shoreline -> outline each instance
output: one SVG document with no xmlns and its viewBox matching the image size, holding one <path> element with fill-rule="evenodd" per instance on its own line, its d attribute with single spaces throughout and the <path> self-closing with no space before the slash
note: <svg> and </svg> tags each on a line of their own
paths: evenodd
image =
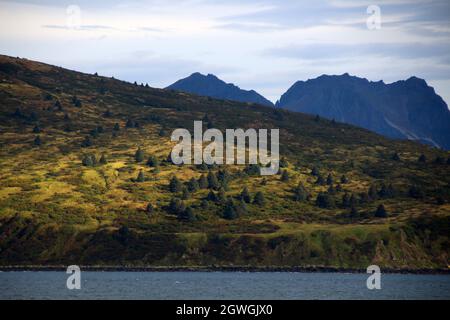
<svg viewBox="0 0 450 320">
<path fill-rule="evenodd" d="M 268 266 L 264 267 L 256 266 L 96 266 L 91 266 L 80 266 L 81 271 L 104 272 L 288 272 L 311 273 L 366 273 L 365 269 L 316 266 L 293 267 L 287 266 Z M 0 266 L 0 272 L 25 271 L 66 271 L 68 265 L 13 265 L 9 266 Z M 391 268 L 381 268 L 381 273 L 402 274 L 450 274 L 450 269 L 427 269 Z"/>
</svg>

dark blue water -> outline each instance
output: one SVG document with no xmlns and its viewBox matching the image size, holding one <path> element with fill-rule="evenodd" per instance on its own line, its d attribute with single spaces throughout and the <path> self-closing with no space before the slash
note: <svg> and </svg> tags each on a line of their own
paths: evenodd
<svg viewBox="0 0 450 320">
<path fill-rule="evenodd" d="M 63 272 L 0 272 L 0 299 L 450 299 L 450 275 L 421 275 L 387 274 L 381 275 L 381 290 L 368 290 L 366 286 L 367 274 L 321 273 L 302 273 L 276 272 L 272 273 L 222 272 L 81 272 L 81 290 L 69 290 L 66 286 L 67 274 Z"/>
</svg>

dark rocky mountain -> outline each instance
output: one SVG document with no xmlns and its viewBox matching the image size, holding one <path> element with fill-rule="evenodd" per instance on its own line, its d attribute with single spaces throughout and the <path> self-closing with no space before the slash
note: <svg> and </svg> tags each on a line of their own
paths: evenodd
<svg viewBox="0 0 450 320">
<path fill-rule="evenodd" d="M 186 78 L 179 80 L 166 88 L 171 89 L 215 98 L 235 101 L 255 103 L 268 106 L 273 106 L 273 103 L 262 96 L 253 90 L 248 91 L 241 89 L 233 84 L 224 82 L 212 74 L 204 75 L 200 73 L 194 73 Z"/>
<path fill-rule="evenodd" d="M 298 81 L 281 97 L 275 106 L 290 110 L 318 115 L 341 122 L 357 125 L 389 137 L 415 140 L 446 149 L 450 149 L 450 112 L 444 100 L 422 79 L 415 77 L 389 84 L 382 82 L 371 82 L 366 79 L 344 74 L 339 76 L 323 75 L 317 78 L 305 81 Z"/>
</svg>

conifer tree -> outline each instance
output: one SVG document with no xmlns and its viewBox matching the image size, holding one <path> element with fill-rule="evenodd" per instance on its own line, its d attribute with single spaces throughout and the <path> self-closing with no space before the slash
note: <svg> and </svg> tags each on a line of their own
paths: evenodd
<svg viewBox="0 0 450 320">
<path fill-rule="evenodd" d="M 190 192 L 195 192 L 199 189 L 199 185 L 196 179 L 195 178 L 191 178 L 188 182 L 187 187 Z"/>
<path fill-rule="evenodd" d="M 141 162 L 144 160 L 144 153 L 140 147 L 139 147 L 135 153 L 135 158 L 136 162 L 140 163 Z"/>
<path fill-rule="evenodd" d="M 258 191 L 255 195 L 253 202 L 255 204 L 259 206 L 264 206 L 265 204 L 265 198 L 262 192 L 260 191 Z"/>
<path fill-rule="evenodd" d="M 205 175 L 203 174 L 202 174 L 199 179 L 198 183 L 200 188 L 203 189 L 209 188 L 208 187 L 208 181 Z"/>
<path fill-rule="evenodd" d="M 139 182 L 143 182 L 145 181 L 145 177 L 143 172 L 144 171 L 140 170 L 137 177 L 136 181 Z"/>
<path fill-rule="evenodd" d="M 88 147 L 92 146 L 92 141 L 90 137 L 91 136 L 86 136 L 84 140 L 82 141 L 81 146 L 84 147 Z"/>
<path fill-rule="evenodd" d="M 219 185 L 216 175 L 213 172 L 209 171 L 207 178 L 208 182 L 208 188 L 212 189 L 216 189 L 220 186 Z"/>
<path fill-rule="evenodd" d="M 157 167 L 159 164 L 159 162 L 157 158 L 153 155 L 152 155 L 148 158 L 147 163 L 147 165 L 151 167 Z"/>
<path fill-rule="evenodd" d="M 294 188 L 294 201 L 303 201 L 307 200 L 308 196 L 308 193 L 302 183 L 300 182 L 296 188 Z"/>
<path fill-rule="evenodd" d="M 333 183 L 333 178 L 331 174 L 332 173 L 328 174 L 327 179 L 326 181 L 327 185 L 332 185 Z"/>
<path fill-rule="evenodd" d="M 170 192 L 174 193 L 179 192 L 182 190 L 182 184 L 179 179 L 175 176 L 173 176 L 170 181 L 169 186 L 169 188 Z"/>
<path fill-rule="evenodd" d="M 34 146 L 41 146 L 42 144 L 42 142 L 40 137 L 39 135 L 35 137 L 34 142 L 33 141 Z"/>
<path fill-rule="evenodd" d="M 33 133 L 40 133 L 41 131 L 40 127 L 38 125 L 34 125 L 36 126 L 33 128 Z"/>
<path fill-rule="evenodd" d="M 380 204 L 377 209 L 375 213 L 375 217 L 382 218 L 386 218 L 388 215 L 386 210 L 383 204 Z"/>
<path fill-rule="evenodd" d="M 100 158 L 99 163 L 103 165 L 106 164 L 107 164 L 107 159 L 105 155 L 106 154 L 102 154 Z"/>
<path fill-rule="evenodd" d="M 284 182 L 290 181 L 289 180 L 289 174 L 287 170 L 283 170 L 281 176 L 280 180 Z"/>
<path fill-rule="evenodd" d="M 240 199 L 246 203 L 251 203 L 251 197 L 247 187 L 245 186 L 242 191 L 240 195 Z"/>
</svg>

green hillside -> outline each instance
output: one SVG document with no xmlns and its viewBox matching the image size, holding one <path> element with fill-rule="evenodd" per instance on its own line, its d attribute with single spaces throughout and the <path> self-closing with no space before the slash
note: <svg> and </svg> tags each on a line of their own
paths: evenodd
<svg viewBox="0 0 450 320">
<path fill-rule="evenodd" d="M 140 85 L 95 75 L 85 74 L 23 59 L 0 56 L 0 265 L 53 265 L 68 264 L 91 265 L 178 266 L 320 266 L 363 268 L 376 263 L 382 268 L 448 268 L 450 253 L 450 153 L 411 142 L 391 140 L 362 129 L 312 116 L 257 105 L 218 100 Z M 280 128 L 281 175 L 261 177 L 254 166 L 216 166 L 174 165 L 167 159 L 173 144 L 169 137 L 174 128 L 193 128 L 193 120 L 203 120 L 205 128 Z"/>
</svg>

